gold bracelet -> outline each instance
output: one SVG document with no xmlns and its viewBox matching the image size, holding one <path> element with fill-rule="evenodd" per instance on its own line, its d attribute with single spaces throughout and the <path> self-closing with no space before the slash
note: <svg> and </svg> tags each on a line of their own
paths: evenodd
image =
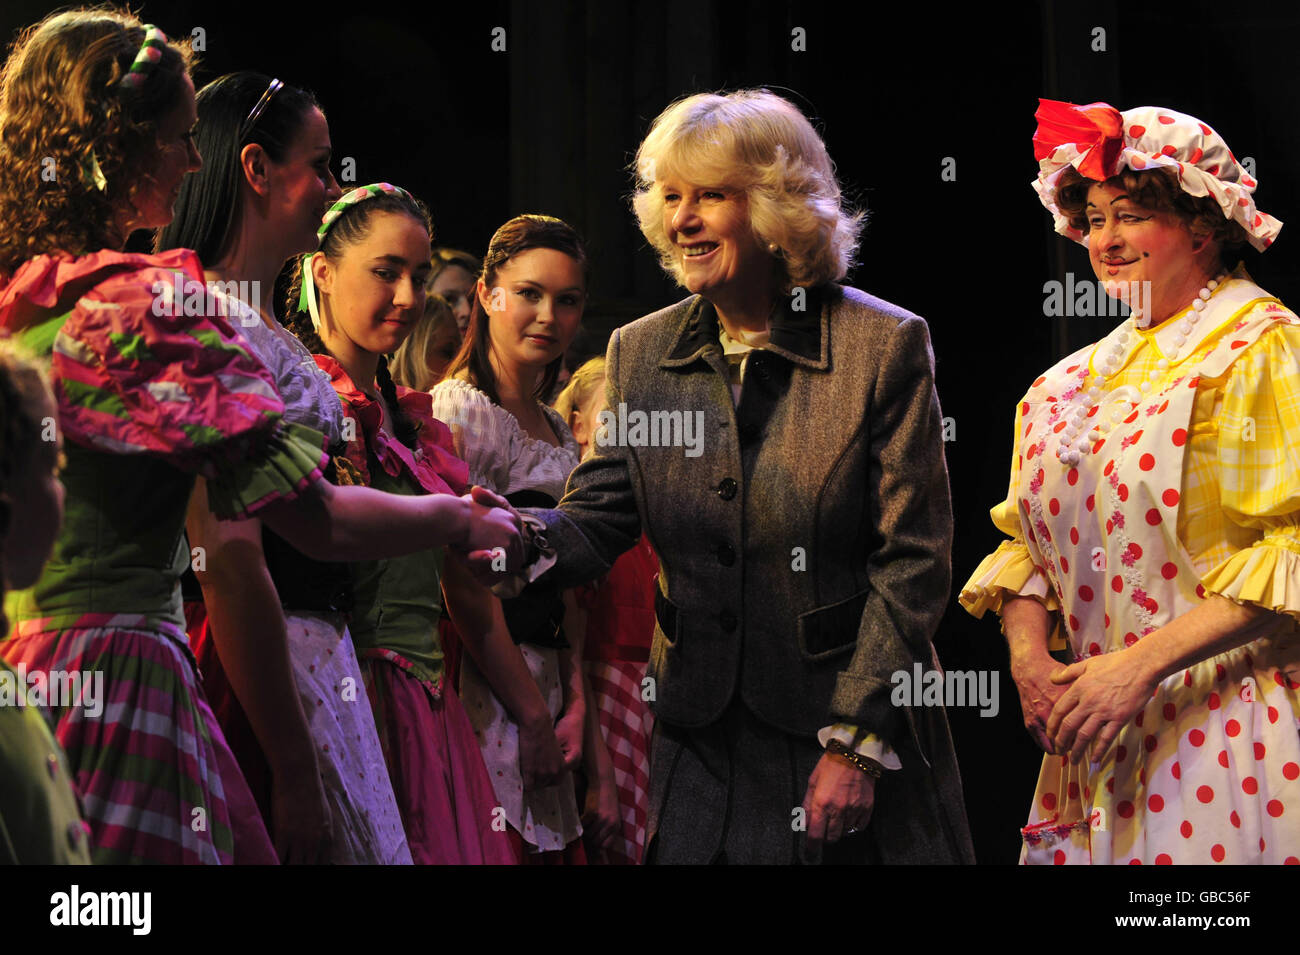
<svg viewBox="0 0 1300 955">
<path fill-rule="evenodd" d="M 844 759 L 866 774 L 877 780 L 881 778 L 883 771 L 883 766 L 871 758 L 858 753 L 850 749 L 837 739 L 833 738 L 828 741 L 825 748 L 827 753 Z"/>
</svg>

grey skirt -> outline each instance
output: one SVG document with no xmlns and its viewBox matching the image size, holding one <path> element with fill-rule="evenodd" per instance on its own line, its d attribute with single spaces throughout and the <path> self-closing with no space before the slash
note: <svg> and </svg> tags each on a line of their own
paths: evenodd
<svg viewBox="0 0 1300 955">
<path fill-rule="evenodd" d="M 765 724 L 736 698 L 718 721 L 704 728 L 685 729 L 656 721 L 652 745 L 647 862 L 655 864 L 810 864 L 969 863 L 974 861 L 963 805 L 941 805 L 931 778 L 931 767 L 914 752 L 900 751 L 904 769 L 886 773 L 877 784 L 871 823 L 864 831 L 844 838 L 815 856 L 807 851 L 801 808 L 810 775 L 824 752 L 815 738 L 794 736 Z M 951 753 L 951 743 L 937 751 Z"/>
</svg>

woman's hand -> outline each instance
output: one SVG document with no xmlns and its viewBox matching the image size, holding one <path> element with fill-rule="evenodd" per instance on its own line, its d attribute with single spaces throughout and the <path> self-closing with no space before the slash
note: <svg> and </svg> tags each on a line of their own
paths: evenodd
<svg viewBox="0 0 1300 955">
<path fill-rule="evenodd" d="M 467 553 L 473 558 L 487 556 L 493 571 L 518 570 L 523 563 L 523 522 L 517 511 L 502 497 L 483 487 L 476 486 L 460 498 L 467 506 L 466 528 L 457 543 L 457 548 Z"/>
<path fill-rule="evenodd" d="M 819 851 L 823 843 L 834 843 L 851 830 L 860 831 L 866 828 L 870 821 L 874 802 L 875 779 L 846 760 L 824 753 L 811 774 L 803 803 L 807 826 L 806 837 L 810 851 Z"/>
<path fill-rule="evenodd" d="M 314 762 L 308 771 L 273 772 L 272 793 L 272 827 L 275 834 L 275 849 L 282 864 L 323 864 L 329 861 L 332 843 L 331 814 L 318 771 Z"/>
<path fill-rule="evenodd" d="M 565 770 L 564 760 L 556 734 L 556 727 L 551 724 L 548 717 L 541 720 L 521 722 L 519 726 L 519 754 L 522 783 L 525 792 L 555 785 L 559 781 Z"/>
<path fill-rule="evenodd" d="M 594 719 L 589 726 L 587 704 L 588 692 L 582 658 L 587 622 L 586 614 L 577 606 L 573 591 L 567 590 L 562 593 L 565 610 L 564 625 L 570 646 L 557 652 L 557 663 L 564 696 L 564 707 L 555 729 L 565 761 L 565 768 L 572 771 L 582 763 L 584 749 L 584 734 L 594 732 L 599 739 L 599 729 Z"/>
<path fill-rule="evenodd" d="M 583 737 L 585 729 L 585 707 L 581 701 L 573 701 L 566 708 L 564 712 L 556 723 L 554 731 L 562 754 L 565 770 L 573 770 L 581 763 L 583 754 Z"/>
<path fill-rule="evenodd" d="M 610 849 L 621 830 L 621 821 L 617 787 L 612 772 L 590 776 L 581 820 L 584 832 L 596 847 L 602 850 Z"/>
<path fill-rule="evenodd" d="M 1138 713 L 1154 693 L 1158 681 L 1133 653 L 1132 648 L 1089 658 L 1060 669 L 1051 675 L 1052 682 L 1059 685 L 1069 684 L 1052 709 L 1046 728 L 1047 736 L 1053 740 L 1057 754 L 1068 752 L 1072 763 L 1078 763 L 1093 740 L 1091 760 L 1099 760 L 1125 725 Z"/>
<path fill-rule="evenodd" d="M 1044 651 L 1012 656 L 1011 673 L 1019 694 L 1025 728 L 1039 747 L 1049 754 L 1057 753 L 1047 729 L 1048 721 L 1057 702 L 1066 692 L 1064 687 L 1052 681 L 1051 676 L 1061 669 L 1061 665 Z"/>
</svg>

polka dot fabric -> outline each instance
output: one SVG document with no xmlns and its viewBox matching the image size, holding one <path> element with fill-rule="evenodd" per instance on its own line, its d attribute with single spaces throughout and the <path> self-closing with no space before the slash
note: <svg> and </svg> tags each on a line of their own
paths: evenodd
<svg viewBox="0 0 1300 955">
<path fill-rule="evenodd" d="M 980 611 L 1018 546 L 1050 584 L 1075 659 L 1121 651 L 1202 602 L 1221 561 L 1250 546 L 1249 533 L 1286 568 L 1291 544 L 1278 544 L 1282 528 L 1246 529 L 1219 514 L 1221 456 L 1236 451 L 1215 429 L 1237 359 L 1273 348 L 1278 332 L 1295 333 L 1295 317 L 1247 280 L 1236 278 L 1210 301 L 1199 345 L 1144 393 L 1125 386 L 1147 379 L 1160 357 L 1160 329 L 1131 337 L 1111 400 L 1127 400 L 1131 412 L 1072 469 L 1043 452 L 1075 387 L 1090 376 L 1091 356 L 1121 334 L 1070 356 L 1037 381 L 1021 404 L 1011 505 L 1019 511 L 1017 537 L 984 563 L 962 592 L 962 605 Z M 1300 852 L 1300 702 L 1288 670 L 1300 669 L 1300 650 L 1289 622 L 1275 633 L 1171 675 L 1123 731 L 1099 764 L 1072 766 L 1060 756 L 1045 756 L 1024 837 L 1023 861 L 1030 863 L 1279 863 Z M 1271 609 L 1300 610 L 1275 607 L 1277 591 L 1258 599 Z M 1207 528 L 1224 540 L 1205 540 Z M 1290 387 L 1300 389 L 1292 366 Z M 1216 512 L 1219 524 L 1201 512 Z"/>
<path fill-rule="evenodd" d="M 1176 171 L 1182 190 L 1196 197 L 1213 196 L 1227 219 L 1234 219 L 1244 228 L 1252 245 L 1261 251 L 1273 243 L 1283 223 L 1257 209 L 1252 196 L 1258 183 L 1240 164 L 1221 136 L 1196 118 L 1169 109 L 1145 106 L 1121 112 L 1103 102 L 1081 106 L 1040 98 L 1034 144 L 1041 171 L 1033 184 L 1043 204 L 1053 215 L 1057 232 L 1086 245 L 1086 238 L 1080 230 L 1071 227 L 1056 203 L 1056 187 L 1063 169 L 1071 166 L 1088 178 L 1100 181 L 1127 170 L 1142 171 L 1165 167 Z"/>
</svg>

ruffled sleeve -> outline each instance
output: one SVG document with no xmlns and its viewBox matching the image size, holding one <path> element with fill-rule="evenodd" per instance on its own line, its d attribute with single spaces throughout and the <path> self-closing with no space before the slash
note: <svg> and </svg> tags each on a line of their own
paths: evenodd
<svg viewBox="0 0 1300 955">
<path fill-rule="evenodd" d="M 508 413 L 494 405 L 487 395 L 460 379 L 445 379 L 432 390 L 432 416 L 449 426 L 455 452 L 466 464 L 468 469 L 468 482 L 504 494 L 510 485 L 512 455 L 510 447 L 511 433 L 504 418 Z"/>
<path fill-rule="evenodd" d="M 341 365 L 331 357 L 317 355 L 315 359 L 318 366 L 329 375 L 331 383 L 343 405 L 345 419 L 351 419 L 356 425 L 343 428 L 347 441 L 344 455 L 368 486 L 371 482 L 370 462 L 375 461 L 392 478 L 405 474 L 416 482 L 425 492 L 461 494 L 467 489 L 468 467 L 456 454 L 450 429 L 433 416 L 431 395 L 397 385 L 398 401 L 401 409 L 417 429 L 416 448 L 409 448 L 382 426 L 383 406 L 358 389 Z"/>
<path fill-rule="evenodd" d="M 185 249 L 154 256 L 105 252 L 77 258 L 43 256 L 25 264 L 0 294 L 0 323 L 19 328 L 32 346 L 51 353 L 51 369 L 64 437 L 80 445 L 113 454 L 149 454 L 163 459 L 178 469 L 207 477 L 212 508 L 223 519 L 245 515 L 278 499 L 291 497 L 319 476 L 325 460 L 323 436 L 315 430 L 282 422 L 284 407 L 267 371 L 215 307 L 210 307 L 199 260 Z"/>
<path fill-rule="evenodd" d="M 1241 603 L 1250 603 L 1300 619 L 1300 441 L 1300 326 L 1282 323 L 1293 318 L 1287 312 L 1279 324 L 1265 331 L 1249 350 L 1233 363 L 1225 388 L 1219 424 L 1218 457 L 1221 507 L 1230 521 L 1259 535 L 1254 544 L 1238 551 L 1202 577 L 1203 588 Z"/>
<path fill-rule="evenodd" d="M 1059 603 L 1044 571 L 1034 563 L 1023 537 L 1016 502 L 1020 463 L 1020 440 L 1022 436 L 1022 417 L 1028 407 L 1022 402 L 1017 411 L 1015 423 L 1015 437 L 1008 497 L 991 509 L 990 515 L 995 526 L 1011 538 L 1002 542 L 997 549 L 983 560 L 963 587 L 959 597 L 960 606 L 979 619 L 989 610 L 1000 614 L 1007 595 L 1032 597 L 1041 601 L 1049 611 L 1059 610 Z"/>
</svg>

